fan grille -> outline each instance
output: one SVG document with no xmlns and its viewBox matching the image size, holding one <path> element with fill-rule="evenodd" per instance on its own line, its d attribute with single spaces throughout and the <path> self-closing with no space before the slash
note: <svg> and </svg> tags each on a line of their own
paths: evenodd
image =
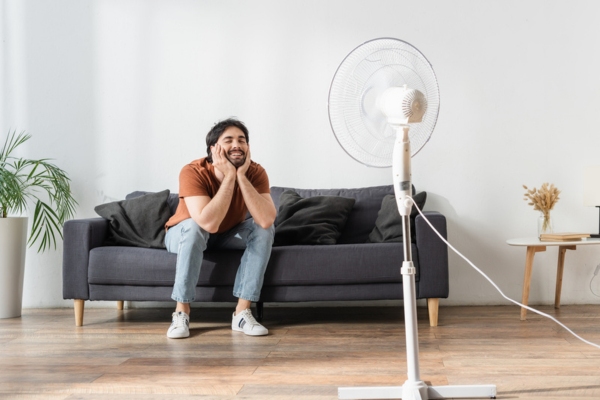
<svg viewBox="0 0 600 400">
<path fill-rule="evenodd" d="M 436 123 L 439 109 L 439 91 L 436 78 L 430 63 L 415 47 L 399 39 L 387 38 L 380 38 L 363 43 L 348 54 L 337 69 L 330 87 L 328 108 L 331 126 L 336 138 L 344 150 L 353 158 L 366 165 L 376 167 L 388 167 L 392 165 L 392 158 L 395 136 L 395 129 L 387 123 L 386 118 L 377 107 L 376 102 L 379 95 L 389 87 L 401 87 L 405 85 L 409 88 L 421 91 L 427 99 L 427 110 L 421 123 L 411 125 L 410 134 L 412 157 L 428 142 Z"/>
</svg>

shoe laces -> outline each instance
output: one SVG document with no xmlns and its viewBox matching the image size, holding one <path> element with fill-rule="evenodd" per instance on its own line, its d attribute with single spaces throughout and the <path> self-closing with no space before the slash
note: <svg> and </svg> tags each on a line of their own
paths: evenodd
<svg viewBox="0 0 600 400">
<path fill-rule="evenodd" d="M 178 327 L 185 326 L 186 320 L 187 320 L 186 315 L 185 313 L 181 312 L 176 312 L 172 314 L 173 318 L 173 323 L 175 327 Z"/>
<path fill-rule="evenodd" d="M 244 318 L 245 319 L 247 324 L 254 325 L 259 325 L 259 324 L 254 317 L 250 309 L 246 309 L 240 313 L 240 316 Z"/>
</svg>

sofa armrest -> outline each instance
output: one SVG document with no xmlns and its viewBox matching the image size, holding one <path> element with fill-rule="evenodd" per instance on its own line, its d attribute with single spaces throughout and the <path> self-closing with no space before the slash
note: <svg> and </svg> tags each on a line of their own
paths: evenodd
<svg viewBox="0 0 600 400">
<path fill-rule="evenodd" d="M 449 293 L 448 251 L 447 246 L 437 235 L 426 222 L 421 215 L 417 215 L 415 222 L 416 244 L 418 250 L 419 264 L 419 276 L 418 289 L 417 293 L 419 298 L 447 298 Z M 438 212 L 432 211 L 424 212 L 424 214 L 435 228 L 445 238 L 447 238 L 447 228 L 445 216 Z"/>
<path fill-rule="evenodd" d="M 108 220 L 101 218 L 92 218 L 88 219 L 78 219 L 65 222 L 63 230 L 63 299 L 80 299 L 87 300 L 89 296 L 88 275 L 89 253 L 93 248 L 102 246 L 107 235 L 108 231 Z"/>
</svg>

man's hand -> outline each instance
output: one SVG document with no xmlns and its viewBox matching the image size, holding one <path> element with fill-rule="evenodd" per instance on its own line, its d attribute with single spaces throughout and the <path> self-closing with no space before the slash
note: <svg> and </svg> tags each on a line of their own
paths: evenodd
<svg viewBox="0 0 600 400">
<path fill-rule="evenodd" d="M 235 166 L 231 163 L 227 157 L 225 150 L 217 143 L 213 146 L 211 146 L 211 150 L 213 162 L 213 166 L 218 170 L 226 177 L 234 177 L 235 179 L 236 170 Z"/>
<path fill-rule="evenodd" d="M 268 193 L 259 194 L 247 177 L 246 174 L 251 163 L 250 147 L 249 146 L 244 164 L 237 169 L 237 180 L 245 202 L 248 209 L 253 218 L 255 223 L 265 229 L 269 228 L 274 222 L 276 215 L 276 210 L 270 194 Z"/>
<path fill-rule="evenodd" d="M 248 144 L 248 149 L 246 153 L 246 156 L 244 164 L 237 168 L 237 175 L 238 181 L 241 177 L 245 177 L 251 163 L 251 159 L 250 148 Z"/>
</svg>

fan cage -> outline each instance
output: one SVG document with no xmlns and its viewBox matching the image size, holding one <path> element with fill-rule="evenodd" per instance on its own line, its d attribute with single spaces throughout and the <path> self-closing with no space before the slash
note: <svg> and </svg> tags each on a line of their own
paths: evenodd
<svg viewBox="0 0 600 400">
<path fill-rule="evenodd" d="M 411 156 L 417 154 L 430 138 L 436 123 L 439 111 L 439 90 L 433 67 L 420 51 L 405 41 L 392 38 L 380 38 L 368 41 L 358 46 L 347 55 L 338 68 L 331 83 L 328 106 L 330 123 L 335 136 L 342 148 L 354 159 L 366 165 L 374 167 L 388 167 L 392 165 L 393 148 L 396 135 L 395 128 L 388 124 L 386 118 L 376 105 L 377 97 L 387 88 L 404 86 L 421 91 L 427 99 L 427 109 L 421 123 L 411 125 L 409 136 L 411 143 Z"/>
</svg>

